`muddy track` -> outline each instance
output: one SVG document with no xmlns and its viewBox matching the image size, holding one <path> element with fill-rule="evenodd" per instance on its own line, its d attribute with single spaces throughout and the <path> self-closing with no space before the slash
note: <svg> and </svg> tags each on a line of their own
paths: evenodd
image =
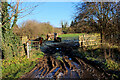
<svg viewBox="0 0 120 80">
<path fill-rule="evenodd" d="M 100 71 L 92 66 L 88 64 L 81 59 L 77 57 L 72 55 L 73 48 L 71 47 L 67 44 L 57 44 L 59 45 L 54 45 L 47 47 L 45 51 L 46 55 L 47 56 L 43 56 L 45 57 L 43 58 L 37 61 L 39 61 L 39 62 L 32 71 L 23 76 L 22 78 L 74 78 L 89 79 L 87 78 L 96 79 L 109 79 L 105 74 L 104 72 Z M 57 55 L 54 54 L 58 53 L 57 54 Z"/>
</svg>

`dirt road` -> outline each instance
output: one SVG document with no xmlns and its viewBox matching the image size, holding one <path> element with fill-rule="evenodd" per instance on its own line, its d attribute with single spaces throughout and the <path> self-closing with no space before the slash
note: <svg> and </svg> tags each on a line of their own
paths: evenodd
<svg viewBox="0 0 120 80">
<path fill-rule="evenodd" d="M 38 60 L 39 61 L 39 65 L 38 63 L 37 65 L 32 71 L 22 77 L 25 78 L 60 78 L 62 80 L 63 78 L 66 79 L 70 79 L 68 78 L 74 79 L 72 78 L 81 79 L 108 79 L 104 73 L 105 72 L 102 72 L 98 70 L 92 66 L 86 63 L 81 59 L 79 57 L 72 55 L 75 54 L 74 49 L 78 48 L 79 46 L 80 45 L 76 42 L 71 42 L 69 43 L 55 43 L 50 45 L 44 44 L 46 45 L 41 46 L 41 50 L 46 54 L 45 57 Z"/>
</svg>

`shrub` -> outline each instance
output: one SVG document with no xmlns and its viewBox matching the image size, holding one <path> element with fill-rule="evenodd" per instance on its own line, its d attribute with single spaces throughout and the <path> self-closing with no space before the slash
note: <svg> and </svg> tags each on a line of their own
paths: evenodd
<svg viewBox="0 0 120 80">
<path fill-rule="evenodd" d="M 116 70 L 120 70 L 120 64 L 119 64 L 113 60 L 109 59 L 107 59 L 105 64 L 107 68 L 107 69 Z"/>
</svg>

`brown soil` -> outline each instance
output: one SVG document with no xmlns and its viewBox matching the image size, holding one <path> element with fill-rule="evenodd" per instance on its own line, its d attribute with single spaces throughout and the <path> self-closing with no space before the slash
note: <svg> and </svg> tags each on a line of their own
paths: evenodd
<svg viewBox="0 0 120 80">
<path fill-rule="evenodd" d="M 63 45 L 56 45 L 50 46 L 47 48 L 45 53 L 48 54 L 45 57 L 40 59 L 38 64 L 36 65 L 34 69 L 22 77 L 21 79 L 26 78 L 48 78 L 47 76 L 51 74 L 52 73 L 53 78 L 58 78 L 58 74 L 59 76 L 61 72 L 62 73 L 64 74 L 60 76 L 63 78 L 74 78 L 89 79 L 87 78 L 94 79 L 108 79 L 108 77 L 106 77 L 104 73 L 99 71 L 99 70 L 96 69 L 92 66 L 88 64 L 81 59 L 77 57 L 73 56 L 72 57 L 72 52 L 73 48 L 66 44 L 61 44 Z M 59 61 L 56 57 L 52 56 L 57 52 L 59 52 L 62 57 L 61 61 L 60 59 Z M 56 49 L 57 47 L 58 49 L 58 50 Z M 40 76 L 38 77 L 35 76 Z"/>
</svg>

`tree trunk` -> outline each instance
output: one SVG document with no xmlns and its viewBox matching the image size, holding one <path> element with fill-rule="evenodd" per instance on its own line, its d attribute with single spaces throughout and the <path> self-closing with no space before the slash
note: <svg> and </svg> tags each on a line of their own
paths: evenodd
<svg viewBox="0 0 120 80">
<path fill-rule="evenodd" d="M 102 49 L 103 37 L 103 33 L 101 31 L 100 35 L 101 39 L 101 47 Z"/>
<path fill-rule="evenodd" d="M 109 47 L 109 57 L 111 57 L 111 51 Z"/>
<path fill-rule="evenodd" d="M 104 49 L 104 54 L 106 60 L 107 58 L 107 56 L 106 49 Z"/>
</svg>

